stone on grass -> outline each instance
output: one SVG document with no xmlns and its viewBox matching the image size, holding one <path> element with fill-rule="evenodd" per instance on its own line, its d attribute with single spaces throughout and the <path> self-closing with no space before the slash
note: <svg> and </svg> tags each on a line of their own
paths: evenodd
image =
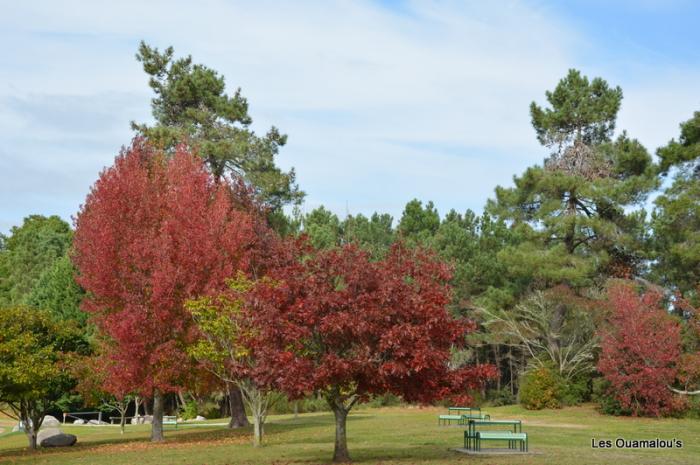
<svg viewBox="0 0 700 465">
<path fill-rule="evenodd" d="M 41 424 L 42 427 L 55 427 L 60 425 L 60 421 L 56 418 L 50 415 L 45 415 Z"/>
<path fill-rule="evenodd" d="M 51 436 L 42 440 L 39 444 L 40 446 L 45 448 L 52 447 L 66 447 L 73 446 L 77 441 L 77 437 L 72 434 L 62 433 L 57 435 Z"/>
<path fill-rule="evenodd" d="M 197 415 L 195 419 L 193 420 L 198 421 L 205 421 L 206 419 L 206 418 L 200 415 Z"/>
<path fill-rule="evenodd" d="M 108 425 L 108 423 L 103 421 L 96 420 L 92 419 L 94 420 L 89 420 L 88 424 L 93 425 Z"/>
<path fill-rule="evenodd" d="M 82 419 L 77 419 L 72 423 L 75 425 L 82 425 L 86 423 L 86 421 Z"/>
</svg>

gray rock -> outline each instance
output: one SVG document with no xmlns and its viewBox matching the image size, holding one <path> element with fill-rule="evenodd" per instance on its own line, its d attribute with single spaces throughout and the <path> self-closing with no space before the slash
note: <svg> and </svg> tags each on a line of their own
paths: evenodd
<svg viewBox="0 0 700 465">
<path fill-rule="evenodd" d="M 18 424 L 19 425 L 15 425 L 12 429 L 12 432 L 24 431 L 24 429 L 22 425 Z"/>
<path fill-rule="evenodd" d="M 38 432 L 37 437 L 37 444 L 41 444 L 42 441 L 49 438 L 50 437 L 62 434 L 64 433 L 58 428 L 53 427 L 51 428 L 42 429 Z"/>
<path fill-rule="evenodd" d="M 45 438 L 38 443 L 42 447 L 64 447 L 73 446 L 77 441 L 77 437 L 72 434 L 63 433 L 55 435 Z"/>
<path fill-rule="evenodd" d="M 152 424 L 153 420 L 153 416 L 151 415 L 146 415 L 141 418 L 143 418 L 143 422 L 141 423 L 148 424 Z"/>
<path fill-rule="evenodd" d="M 54 417 L 50 415 L 46 415 L 43 420 L 41 424 L 42 428 L 45 427 L 55 427 L 60 425 L 60 424 L 59 420 Z"/>
<path fill-rule="evenodd" d="M 204 421 L 207 419 L 204 417 L 199 415 L 198 414 L 194 420 L 197 421 Z"/>
<path fill-rule="evenodd" d="M 108 423 L 104 421 L 94 420 L 94 419 L 88 421 L 88 424 L 93 425 L 107 425 Z"/>
<path fill-rule="evenodd" d="M 77 419 L 72 423 L 75 425 L 82 425 L 86 423 L 86 421 L 82 419 Z"/>
</svg>

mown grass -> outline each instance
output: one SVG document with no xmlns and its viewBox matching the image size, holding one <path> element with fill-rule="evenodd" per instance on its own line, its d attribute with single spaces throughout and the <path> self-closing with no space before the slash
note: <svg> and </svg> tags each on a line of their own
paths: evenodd
<svg viewBox="0 0 700 465">
<path fill-rule="evenodd" d="M 350 452 L 354 462 L 372 464 L 449 464 L 460 463 L 491 464 L 572 464 L 700 464 L 700 421 L 683 419 L 648 419 L 618 418 L 599 415 L 592 406 L 532 412 L 514 406 L 487 409 L 496 418 L 519 418 L 524 420 L 524 430 L 530 434 L 532 455 L 524 456 L 478 457 L 468 456 L 449 450 L 462 444 L 462 429 L 458 427 L 438 427 L 436 416 L 442 409 L 397 407 L 377 409 L 366 409 L 351 413 L 348 426 Z M 272 416 L 266 428 L 265 446 L 255 449 L 250 444 L 250 430 L 228 430 L 225 426 L 208 424 L 180 426 L 177 431 L 168 429 L 165 444 L 148 443 L 149 427 L 144 425 L 129 426 L 125 435 L 121 436 L 117 427 L 65 426 L 63 430 L 77 435 L 80 441 L 72 448 L 26 452 L 26 437 L 20 433 L 0 434 L 0 463 L 65 465 L 107 463 L 111 465 L 134 464 L 144 465 L 157 464 L 305 464 L 328 463 L 332 455 L 334 428 L 332 415 L 328 413 L 308 413 L 295 419 L 290 415 Z M 657 450 L 595 450 L 591 448 L 591 438 L 615 440 L 618 436 L 629 439 L 678 438 L 684 442 L 683 449 Z"/>
</svg>

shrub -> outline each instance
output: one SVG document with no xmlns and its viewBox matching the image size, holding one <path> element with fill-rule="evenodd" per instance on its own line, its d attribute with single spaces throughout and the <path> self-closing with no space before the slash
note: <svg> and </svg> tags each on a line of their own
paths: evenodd
<svg viewBox="0 0 700 465">
<path fill-rule="evenodd" d="M 492 390 L 487 393 L 487 398 L 491 406 L 498 406 L 511 405 L 516 402 L 515 396 L 511 393 L 510 388 L 504 388 L 500 389 L 496 389 Z"/>
<path fill-rule="evenodd" d="M 677 362 L 680 355 L 680 325 L 662 308 L 663 296 L 653 291 L 640 295 L 635 288 L 629 285 L 617 285 L 609 290 L 609 299 L 612 306 L 612 310 L 607 329 L 602 332 L 601 353 L 598 365 L 598 369 L 610 384 L 608 391 L 620 404 L 622 411 L 637 415 L 657 416 L 671 414 L 682 406 L 667 387 L 674 382 L 678 372 Z"/>
<path fill-rule="evenodd" d="M 589 373 L 577 375 L 571 380 L 562 381 L 562 390 L 560 399 L 563 405 L 577 405 L 590 400 L 591 392 L 591 381 Z"/>
<path fill-rule="evenodd" d="M 563 392 L 563 384 L 558 374 L 548 367 L 541 367 L 526 372 L 521 381 L 519 394 L 520 402 L 526 409 L 535 410 L 546 408 L 560 408 L 562 404 L 561 399 Z"/>
<path fill-rule="evenodd" d="M 180 412 L 180 417 L 185 420 L 194 419 L 198 414 L 198 408 L 197 403 L 193 400 L 189 400 L 181 407 Z"/>
<path fill-rule="evenodd" d="M 628 415 L 630 412 L 623 409 L 619 401 L 611 394 L 610 389 L 611 383 L 602 377 L 593 378 L 592 385 L 593 386 L 592 393 L 592 400 L 597 403 L 598 403 L 601 413 L 618 416 L 621 415 Z"/>
</svg>

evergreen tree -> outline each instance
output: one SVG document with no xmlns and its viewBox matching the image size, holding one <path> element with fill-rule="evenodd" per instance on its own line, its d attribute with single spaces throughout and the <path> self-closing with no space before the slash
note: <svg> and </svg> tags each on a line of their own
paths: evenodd
<svg viewBox="0 0 700 465">
<path fill-rule="evenodd" d="M 50 268 L 56 260 L 65 255 L 71 243 L 73 233 L 69 225 L 57 216 L 46 217 L 39 215 L 32 215 L 24 219 L 22 226 L 12 228 L 10 236 L 5 239 L 0 250 L 0 305 L 15 305 L 27 303 L 27 299 L 44 271 Z"/>
<path fill-rule="evenodd" d="M 679 140 L 671 140 L 666 146 L 659 149 L 657 153 L 660 159 L 660 171 L 665 175 L 675 168 L 674 182 L 655 201 L 655 209 L 652 217 L 653 241 L 655 251 L 654 274 L 659 281 L 666 286 L 697 297 L 697 287 L 700 282 L 700 238 L 698 232 L 700 228 L 700 112 L 695 112 L 693 118 L 681 124 L 681 134 Z"/>
<path fill-rule="evenodd" d="M 156 125 L 139 124 L 132 122 L 132 128 L 160 147 L 172 152 L 178 144 L 186 140 L 206 162 L 211 171 L 217 179 L 227 174 L 235 174 L 241 176 L 273 210 L 290 203 L 297 204 L 303 199 L 304 194 L 296 185 L 294 168 L 286 173 L 276 165 L 275 160 L 281 146 L 285 145 L 287 137 L 273 127 L 263 136 L 259 136 L 251 129 L 252 119 L 248 112 L 248 104 L 239 87 L 232 97 L 225 93 L 225 80 L 216 71 L 200 64 L 193 64 L 191 56 L 175 59 L 173 47 L 169 47 L 162 52 L 142 41 L 136 57 L 143 65 L 144 71 L 150 76 L 149 85 L 157 95 L 152 100 L 152 110 Z"/>
</svg>

